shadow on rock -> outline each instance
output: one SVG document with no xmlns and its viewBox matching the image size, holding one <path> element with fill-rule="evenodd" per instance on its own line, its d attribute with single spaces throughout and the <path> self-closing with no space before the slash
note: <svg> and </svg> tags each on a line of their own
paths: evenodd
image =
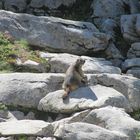
<svg viewBox="0 0 140 140">
<path fill-rule="evenodd" d="M 63 103 L 68 104 L 69 103 L 69 99 L 71 98 L 80 99 L 92 99 L 90 100 L 96 101 L 98 99 L 96 95 L 91 88 L 92 87 L 82 87 L 80 88 L 79 88 L 76 90 L 72 92 L 71 91 L 69 95 L 65 100 L 64 98 Z"/>
</svg>

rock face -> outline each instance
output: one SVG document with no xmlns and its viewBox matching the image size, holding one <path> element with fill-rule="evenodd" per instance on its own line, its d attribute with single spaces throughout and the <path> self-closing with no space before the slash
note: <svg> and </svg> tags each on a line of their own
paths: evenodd
<svg viewBox="0 0 140 140">
<path fill-rule="evenodd" d="M 109 37 L 105 34 L 98 31 L 98 30 L 93 24 L 85 22 L 80 22 L 65 20 L 57 18 L 49 17 L 37 17 L 29 15 L 23 14 L 16 14 L 11 12 L 1 11 L 0 12 L 0 16 L 1 14 L 0 21 L 0 31 L 6 31 L 6 30 L 16 38 L 18 39 L 22 38 L 27 40 L 31 45 L 35 46 L 42 47 L 50 51 L 57 52 L 66 52 L 76 54 L 85 54 L 90 51 L 91 52 L 97 52 L 106 49 L 108 45 Z"/>
<path fill-rule="evenodd" d="M 71 64 L 75 62 L 78 57 L 79 56 L 73 55 L 72 55 L 64 53 L 56 54 L 58 53 L 40 53 L 41 57 L 46 58 L 48 61 L 50 65 L 50 72 L 61 73 L 65 73 L 67 69 L 70 65 Z M 103 58 L 94 58 L 85 56 L 81 56 L 82 58 L 86 60 L 84 65 L 83 66 L 83 71 L 86 73 L 91 73 L 89 74 L 95 73 L 93 74 L 98 73 L 113 73 L 120 74 L 121 72 L 121 70 L 117 67 L 113 66 L 113 64 L 109 61 L 108 61 Z"/>
</svg>

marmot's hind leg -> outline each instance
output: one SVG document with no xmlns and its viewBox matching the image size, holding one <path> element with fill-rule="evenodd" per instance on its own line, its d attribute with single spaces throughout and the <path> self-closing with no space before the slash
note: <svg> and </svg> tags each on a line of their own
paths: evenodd
<svg viewBox="0 0 140 140">
<path fill-rule="evenodd" d="M 62 97 L 64 99 L 66 99 L 68 96 L 70 92 L 70 87 L 68 86 L 63 90 L 65 91 Z"/>
</svg>

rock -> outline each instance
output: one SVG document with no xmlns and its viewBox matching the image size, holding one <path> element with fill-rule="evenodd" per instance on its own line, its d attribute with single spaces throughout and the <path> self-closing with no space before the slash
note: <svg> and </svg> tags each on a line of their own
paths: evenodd
<svg viewBox="0 0 140 140">
<path fill-rule="evenodd" d="M 41 74 L 23 73 L 12 73 L 10 74 L 0 74 L 0 102 L 2 102 L 7 105 L 17 106 L 21 106 L 29 108 L 35 108 L 37 107 L 40 100 L 42 98 L 48 93 L 62 88 L 61 87 L 63 81 L 64 75 L 62 74 Z"/>
<path fill-rule="evenodd" d="M 34 0 L 31 0 L 30 6 L 34 8 L 42 8 L 44 6 L 50 9 L 56 9 L 60 7 L 61 5 L 68 6 L 72 5 L 76 0 L 56 0 L 58 1 L 54 0 L 36 0 L 38 1 Z"/>
<path fill-rule="evenodd" d="M 140 40 L 140 14 L 134 14 L 132 15 L 122 15 L 121 18 L 121 29 L 124 39 L 129 43 L 139 42 Z"/>
<path fill-rule="evenodd" d="M 24 118 L 25 117 L 23 112 L 19 111 L 11 111 L 11 112 L 16 119 L 19 120 L 23 120 Z"/>
<path fill-rule="evenodd" d="M 41 53 L 41 57 L 46 58 L 50 64 L 50 72 L 61 73 L 65 73 L 67 69 L 70 65 L 71 64 L 79 57 L 75 55 L 72 55 L 64 53 L 56 54 L 58 53 Z M 118 67 L 114 67 L 111 62 L 106 60 L 103 58 L 95 58 L 84 56 L 81 57 L 86 60 L 85 64 L 83 66 L 83 71 L 86 73 L 115 73 L 120 74 L 121 72 L 121 71 Z"/>
<path fill-rule="evenodd" d="M 39 137 L 35 140 L 58 140 L 54 137 L 42 137 L 44 138 Z"/>
<path fill-rule="evenodd" d="M 139 59 L 140 55 L 140 42 L 136 42 L 138 43 L 133 43 L 131 46 L 131 47 L 128 52 L 127 55 L 127 56 L 129 59 L 132 58 L 137 58 L 138 57 Z"/>
<path fill-rule="evenodd" d="M 123 56 L 122 56 L 120 51 L 118 50 L 114 44 L 115 43 L 110 43 L 108 48 L 105 50 L 106 58 L 109 59 L 123 59 Z"/>
<path fill-rule="evenodd" d="M 80 88 L 70 93 L 68 98 L 65 100 L 62 99 L 64 92 L 63 90 L 59 90 L 54 92 L 52 92 L 47 95 L 42 99 L 41 99 L 39 104 L 38 109 L 41 110 L 48 112 L 67 113 L 71 113 L 77 111 L 83 110 L 91 108 L 98 108 L 100 107 L 109 105 L 114 106 L 125 108 L 128 111 L 132 110 L 131 109 L 128 101 L 122 94 L 111 88 L 98 85 L 96 85 L 96 86 Z"/>
<path fill-rule="evenodd" d="M 119 108 L 108 106 L 100 108 L 91 110 L 87 110 L 80 112 L 76 113 L 70 117 L 63 119 L 59 121 L 53 122 L 53 124 L 55 132 L 54 134 L 60 138 L 63 137 L 70 137 L 75 140 L 79 138 L 79 140 L 82 138 L 85 140 L 89 139 L 88 138 L 88 136 L 90 136 L 89 140 L 96 139 L 96 134 L 93 134 L 94 131 L 95 133 L 97 129 L 102 129 L 102 134 L 101 132 L 99 136 L 101 136 L 105 133 L 104 132 L 104 129 L 106 132 L 106 130 L 110 133 L 117 134 L 115 135 L 119 136 L 125 140 L 134 140 L 138 139 L 136 137 L 137 133 L 139 133 L 140 129 L 140 122 L 135 120 L 128 115 L 122 108 Z M 89 131 L 92 132 L 88 134 L 87 135 L 87 139 L 82 133 L 85 132 L 83 133 L 88 133 Z M 113 139 L 115 138 L 110 137 L 106 139 L 109 140 L 107 139 L 114 140 L 118 140 L 119 138 Z M 89 130 L 90 128 L 91 127 L 92 127 L 93 132 Z M 95 126 L 96 128 L 96 130 L 93 129 Z M 82 127 L 81 125 L 86 125 Z M 89 129 L 87 131 L 87 127 L 88 127 Z M 79 134 L 79 129 L 81 133 Z M 103 140 L 103 138 L 101 137 L 101 140 Z"/>
<path fill-rule="evenodd" d="M 0 1 L 0 9 L 4 8 L 3 7 L 3 3 L 4 2 Z"/>
<path fill-rule="evenodd" d="M 20 111 L 10 111 L 14 117 L 18 120 L 25 120 L 23 119 L 31 120 L 35 120 L 35 114 L 32 112 L 30 112 L 26 115 L 24 115 L 24 113 Z"/>
<path fill-rule="evenodd" d="M 99 31 L 93 24 L 86 22 L 82 22 L 66 20 L 58 18 L 41 16 L 39 17 L 34 16 L 25 14 L 18 14 L 1 10 L 0 13 L 0 31 L 4 32 L 5 31 L 7 30 L 11 35 L 17 39 L 22 39 L 20 38 L 26 39 L 29 43 L 31 45 L 40 47 L 52 52 L 63 52 L 77 54 L 79 55 L 84 54 L 101 51 L 105 50 L 108 46 L 109 41 L 110 37 L 104 33 L 99 32 Z"/>
<path fill-rule="evenodd" d="M 135 67 L 133 68 L 139 67 L 140 69 L 140 58 L 134 58 L 130 59 L 126 59 L 122 64 L 122 68 L 123 70 L 127 70 L 132 68 Z"/>
<path fill-rule="evenodd" d="M 118 1 L 110 0 L 94 0 L 92 3 L 91 8 L 93 9 L 92 18 L 93 18 L 95 23 L 100 26 L 105 20 L 109 18 L 114 19 L 119 22 L 119 20 L 121 15 L 130 14 L 132 11 L 133 15 L 135 13 L 139 13 L 139 11 L 140 5 L 138 0 L 132 1 L 134 0 L 116 0 Z"/>
<path fill-rule="evenodd" d="M 130 104 L 131 104 L 131 107 L 135 110 L 139 109 L 140 107 L 140 79 L 138 79 L 134 77 L 124 75 L 112 74 L 98 74 L 96 75 L 88 75 L 89 83 L 91 85 L 99 84 L 109 87 L 111 87 L 118 91 L 122 94 L 128 99 Z"/>
<path fill-rule="evenodd" d="M 136 67 L 133 68 L 128 70 L 127 73 L 127 74 L 131 74 L 135 77 L 139 78 L 140 80 L 140 67 L 138 68 L 134 68 Z"/>
<path fill-rule="evenodd" d="M 118 25 L 116 21 L 112 19 L 108 19 L 110 18 L 107 19 L 103 22 L 101 26 L 101 30 L 107 34 L 108 34 L 113 38 L 111 39 L 115 40 L 115 29 L 118 28 Z"/>
<path fill-rule="evenodd" d="M 5 10 L 16 12 L 24 12 L 26 8 L 27 4 L 26 5 L 26 0 L 5 0 L 4 3 Z"/>
<path fill-rule="evenodd" d="M 53 134 L 52 133 L 53 128 L 51 124 L 49 123 L 43 122 L 45 121 L 33 120 L 22 120 L 20 121 L 14 121 L 4 122 L 0 123 L 0 132 L 2 136 L 7 136 L 11 135 L 9 136 L 16 135 L 22 135 L 31 136 L 29 135 L 36 136 L 47 136 L 45 135 L 49 136 Z"/>
<path fill-rule="evenodd" d="M 33 112 L 29 112 L 25 117 L 25 119 L 30 120 L 35 120 L 36 118 L 35 117 L 35 113 Z"/>
<path fill-rule="evenodd" d="M 46 61 L 46 65 L 45 63 L 40 63 L 30 60 L 28 60 L 24 62 L 23 63 L 18 61 L 17 62 L 15 65 L 21 69 L 22 71 L 33 72 L 48 72 L 49 71 L 49 67 Z"/>
<path fill-rule="evenodd" d="M 31 0 L 30 5 L 30 7 L 37 8 L 42 8 L 44 5 L 45 1 L 43 0 Z"/>
<path fill-rule="evenodd" d="M 8 121 L 17 120 L 17 119 L 13 114 L 13 113 L 7 110 L 0 110 L 0 122 L 4 122 Z"/>
<path fill-rule="evenodd" d="M 112 132 L 108 130 L 95 125 L 89 124 L 87 123 L 78 122 L 69 124 L 61 125 L 60 125 L 55 132 L 54 135 L 58 137 L 58 138 L 62 138 L 68 140 L 98 140 L 96 139 L 100 140 L 103 140 L 105 138 L 107 140 L 126 140 L 127 137 L 124 135 L 122 135 L 116 132 Z"/>
<path fill-rule="evenodd" d="M 131 14 L 139 13 L 140 11 L 140 5 L 139 0 L 123 0 L 125 4 L 126 8 L 125 6 L 126 10 L 128 8 L 129 9 Z"/>
<path fill-rule="evenodd" d="M 133 119 L 126 113 L 125 112 L 124 110 L 116 108 L 117 107 L 103 107 L 105 108 L 96 109 L 90 112 L 83 120 L 83 122 L 84 122 L 97 125 L 114 132 L 118 132 L 118 134 L 126 135 L 131 140 L 136 140 L 136 131 L 140 132 L 140 122 Z"/>
<path fill-rule="evenodd" d="M 124 5 L 123 1 L 119 0 L 118 1 L 108 0 L 94 0 L 92 4 L 92 8 L 94 9 L 93 14 L 92 16 L 95 17 L 104 17 L 102 18 L 107 17 L 109 17 L 114 18 L 119 16 L 126 13 L 125 12 L 125 11 L 123 7 Z"/>
<path fill-rule="evenodd" d="M 0 140 L 14 140 L 14 138 L 10 137 L 0 137 Z"/>
</svg>

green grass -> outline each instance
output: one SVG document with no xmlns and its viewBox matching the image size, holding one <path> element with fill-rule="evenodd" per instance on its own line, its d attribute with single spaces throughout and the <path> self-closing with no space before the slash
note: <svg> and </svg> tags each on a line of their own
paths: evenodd
<svg viewBox="0 0 140 140">
<path fill-rule="evenodd" d="M 30 47 L 30 46 L 27 42 L 27 41 L 22 39 L 18 41 L 14 40 L 14 39 L 10 34 L 0 33 L 0 71 L 1 73 L 6 72 L 11 72 L 22 71 L 22 68 L 18 68 L 16 64 L 16 59 L 18 58 L 23 62 L 27 61 L 25 60 L 31 60 L 40 63 L 42 63 L 47 65 L 47 63 L 46 59 L 40 57 L 39 54 L 39 50 L 35 50 L 33 51 Z"/>
<path fill-rule="evenodd" d="M 136 140 L 140 140 L 140 131 L 137 131 L 135 134 L 135 136 Z"/>
</svg>

